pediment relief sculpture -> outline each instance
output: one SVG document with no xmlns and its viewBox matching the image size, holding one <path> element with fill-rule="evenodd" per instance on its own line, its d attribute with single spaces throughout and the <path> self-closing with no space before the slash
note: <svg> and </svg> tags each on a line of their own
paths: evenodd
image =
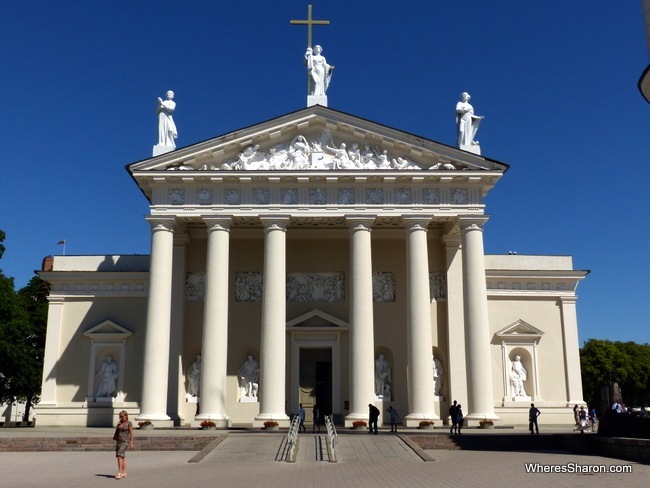
<svg viewBox="0 0 650 488">
<path fill-rule="evenodd" d="M 355 142 L 336 141 L 327 130 L 315 136 L 296 135 L 289 143 L 279 143 L 265 150 L 258 144 L 247 145 L 236 157 L 227 159 L 223 162 L 204 163 L 196 166 L 177 162 L 167 167 L 167 170 L 178 171 L 231 171 L 300 170 L 444 170 L 452 171 L 465 168 L 446 162 L 440 162 L 429 167 L 418 163 L 410 159 L 390 152 L 375 145 L 360 144 Z"/>
</svg>

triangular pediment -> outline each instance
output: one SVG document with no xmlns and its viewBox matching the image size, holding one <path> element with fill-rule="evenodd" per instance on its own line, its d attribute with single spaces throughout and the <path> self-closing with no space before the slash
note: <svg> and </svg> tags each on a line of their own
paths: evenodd
<svg viewBox="0 0 650 488">
<path fill-rule="evenodd" d="M 405 170 L 422 171 L 490 171 L 503 172 L 509 167 L 505 164 L 431 140 L 325 107 L 317 105 L 286 115 L 129 165 L 127 169 L 137 178 L 137 173 L 165 171 L 220 173 L 248 171 L 307 171 L 352 170 L 385 171 Z"/>
<path fill-rule="evenodd" d="M 287 322 L 287 328 L 300 327 L 328 327 L 347 328 L 349 324 L 342 320 L 320 310 L 314 309 Z"/>
<path fill-rule="evenodd" d="M 84 333 L 85 336 L 95 341 L 109 341 L 123 340 L 132 335 L 132 332 L 109 320 L 107 320 L 93 327 Z"/>
<path fill-rule="evenodd" d="M 539 339 L 544 333 L 543 331 L 520 319 L 513 323 L 498 331 L 495 335 L 503 339 L 509 339 L 511 340 L 516 338 Z"/>
</svg>

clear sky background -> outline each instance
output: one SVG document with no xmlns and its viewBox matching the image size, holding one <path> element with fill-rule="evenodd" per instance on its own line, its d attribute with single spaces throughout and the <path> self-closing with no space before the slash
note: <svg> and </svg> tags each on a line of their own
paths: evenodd
<svg viewBox="0 0 650 488">
<path fill-rule="evenodd" d="M 322 45 L 328 61 L 336 67 L 328 95 L 329 107 L 450 145 L 455 144 L 454 108 L 461 91 L 469 91 L 476 113 L 486 116 L 477 135 L 484 155 L 512 166 L 486 199 L 489 220 L 484 234 L 486 253 L 553 254 L 574 256 L 574 268 L 592 271 L 578 287 L 578 313 L 580 342 L 592 338 L 650 343 L 649 239 L 650 107 L 639 94 L 636 82 L 649 61 L 640 0 L 534 0 L 464 1 L 312 0 L 315 19 L 329 19 L 332 25 L 314 28 L 314 42 Z M 222 1 L 73 1 L 4 0 L 0 5 L 0 52 L 2 109 L 0 113 L 0 227 L 7 235 L 0 269 L 22 288 L 46 255 L 63 253 L 57 242 L 67 240 L 66 254 L 149 254 L 148 203 L 124 168 L 127 164 L 149 158 L 157 138 L 156 99 L 170 89 L 175 90 L 179 148 L 303 108 L 307 101 L 303 57 L 307 28 L 288 24 L 290 19 L 306 19 L 308 0 L 228 2 Z"/>
</svg>

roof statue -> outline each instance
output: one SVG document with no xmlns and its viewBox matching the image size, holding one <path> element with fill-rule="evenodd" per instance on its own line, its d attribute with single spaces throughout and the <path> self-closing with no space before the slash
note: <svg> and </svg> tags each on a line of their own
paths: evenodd
<svg viewBox="0 0 650 488">
<path fill-rule="evenodd" d="M 176 149 L 175 140 L 178 136 L 177 128 L 173 119 L 173 114 L 177 105 L 173 100 L 174 96 L 174 92 L 170 90 L 166 92 L 166 99 L 158 98 L 158 144 L 153 149 L 153 157 Z"/>
<path fill-rule="evenodd" d="M 460 100 L 456 106 L 457 145 L 461 149 L 480 155 L 480 147 L 479 142 L 473 139 L 478 129 L 480 122 L 485 116 L 474 116 L 474 110 L 469 101 L 471 97 L 467 92 L 463 92 L 460 96 Z"/>
<path fill-rule="evenodd" d="M 312 25 L 329 25 L 329 20 L 312 20 L 312 5 L 308 5 L 308 14 L 306 20 L 291 20 L 290 23 L 296 25 L 307 25 L 307 47 L 305 55 L 305 61 L 307 68 L 308 94 L 307 101 L 307 106 L 317 105 L 327 106 L 327 99 L 326 92 L 328 88 L 334 67 L 328 64 L 325 57 L 322 54 L 322 47 L 318 45 L 312 47 Z"/>
</svg>

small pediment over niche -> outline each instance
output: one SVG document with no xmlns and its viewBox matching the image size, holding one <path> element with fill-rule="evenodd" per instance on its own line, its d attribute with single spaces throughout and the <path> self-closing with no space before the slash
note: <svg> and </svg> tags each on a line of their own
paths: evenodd
<svg viewBox="0 0 650 488">
<path fill-rule="evenodd" d="M 287 328 L 316 327 L 322 328 L 326 327 L 335 328 L 343 328 L 347 329 L 349 325 L 348 323 L 331 315 L 317 309 L 314 309 L 287 322 Z"/>
<path fill-rule="evenodd" d="M 83 334 L 95 342 L 112 342 L 125 340 L 133 334 L 130 331 L 109 320 L 107 320 L 93 327 Z"/>
<path fill-rule="evenodd" d="M 505 342 L 511 343 L 520 341 L 531 342 L 531 341 L 538 342 L 544 333 L 543 331 L 520 319 L 515 322 L 498 331 L 495 335 L 500 338 Z"/>
</svg>

